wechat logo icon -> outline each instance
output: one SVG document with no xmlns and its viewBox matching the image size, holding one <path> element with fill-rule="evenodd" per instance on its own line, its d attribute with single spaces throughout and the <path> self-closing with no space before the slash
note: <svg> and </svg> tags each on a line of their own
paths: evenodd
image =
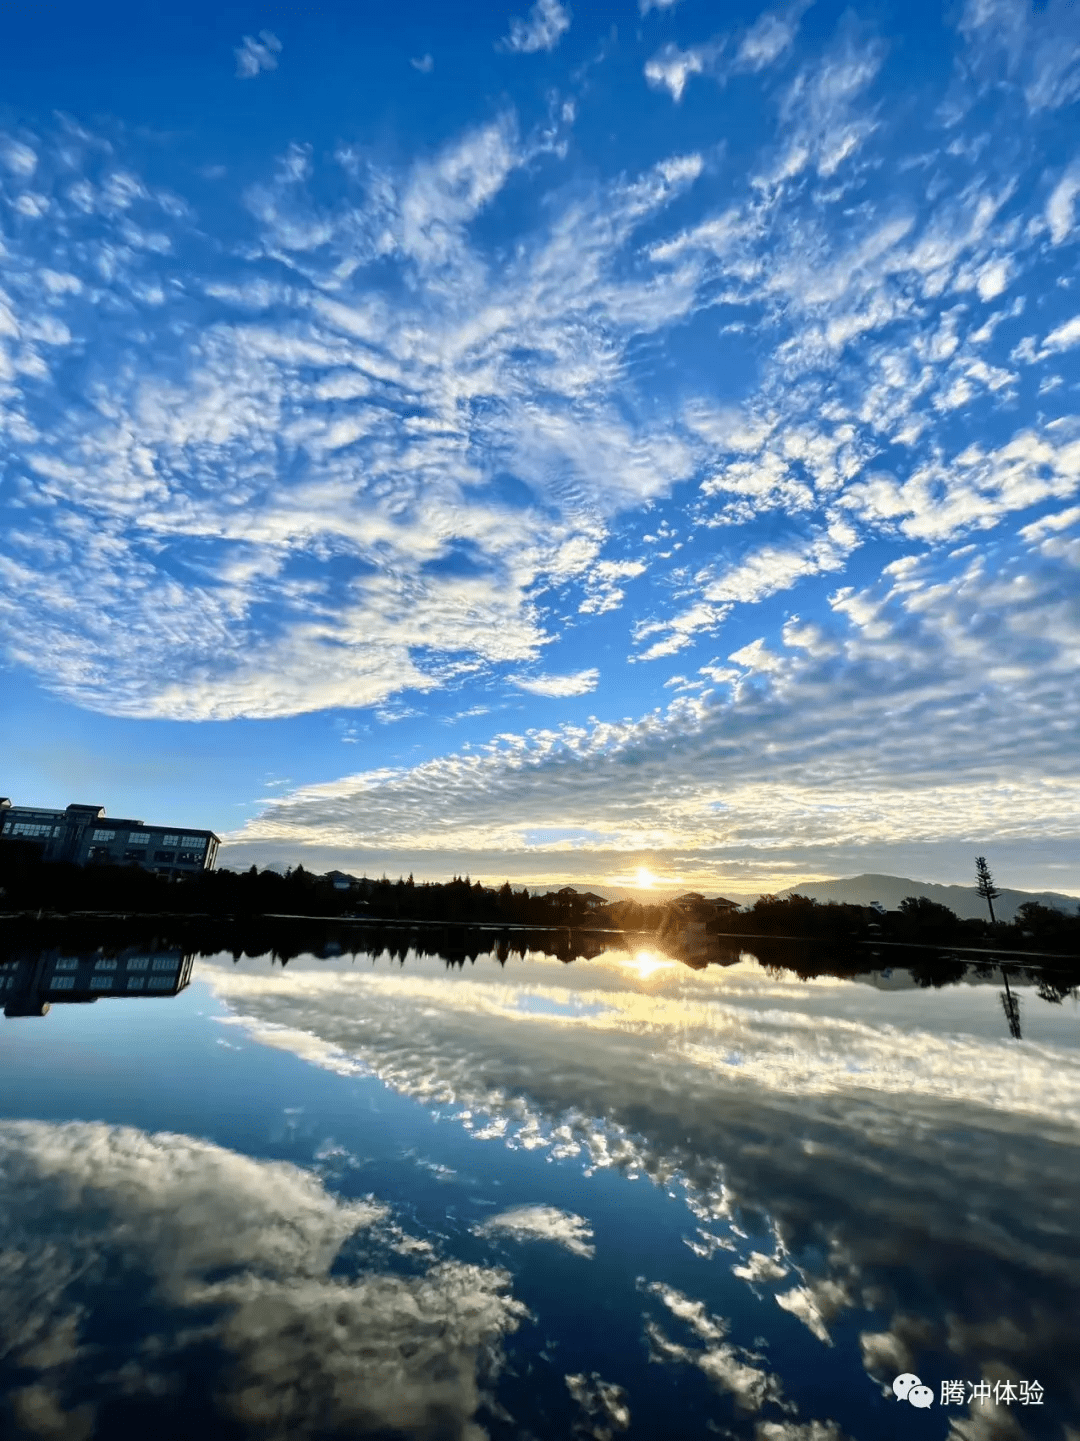
<svg viewBox="0 0 1080 1441">
<path fill-rule="evenodd" d="M 933 1390 L 923 1384 L 918 1376 L 913 1373 L 902 1373 L 895 1378 L 892 1384 L 892 1389 L 899 1401 L 906 1401 L 920 1409 L 928 1408 L 933 1404 L 934 1396 Z"/>
</svg>

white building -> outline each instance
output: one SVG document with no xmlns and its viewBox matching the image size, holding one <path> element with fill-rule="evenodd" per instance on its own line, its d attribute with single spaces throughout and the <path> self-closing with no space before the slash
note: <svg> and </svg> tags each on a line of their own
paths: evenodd
<svg viewBox="0 0 1080 1441">
<path fill-rule="evenodd" d="M 43 860 L 65 861 L 79 865 L 94 864 L 131 865 L 172 877 L 213 869 L 220 841 L 213 831 L 148 825 L 139 820 L 106 817 L 104 807 L 73 804 L 62 810 L 13 806 L 9 799 L 0 797 L 0 840 L 23 840 L 41 845 Z"/>
</svg>

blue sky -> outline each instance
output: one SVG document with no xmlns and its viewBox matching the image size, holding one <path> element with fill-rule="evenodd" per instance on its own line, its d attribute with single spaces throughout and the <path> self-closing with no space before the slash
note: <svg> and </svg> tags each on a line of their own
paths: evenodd
<svg viewBox="0 0 1080 1441">
<path fill-rule="evenodd" d="M 535 880 L 631 881 L 642 867 L 672 884 L 744 890 L 869 869 L 964 881 L 978 851 L 1008 884 L 1080 891 L 1077 754 L 1080 305 L 1080 14 L 1063 0 L 872 6 L 667 3 L 428 6 L 27 7 L 0 20 L 0 643 L 3 647 L 0 790 L 20 802 L 99 801 L 111 812 L 210 825 L 229 841 L 223 858 Z"/>
</svg>

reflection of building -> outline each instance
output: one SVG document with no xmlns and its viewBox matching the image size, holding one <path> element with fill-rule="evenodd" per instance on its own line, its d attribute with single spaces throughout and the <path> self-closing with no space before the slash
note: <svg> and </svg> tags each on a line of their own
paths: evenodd
<svg viewBox="0 0 1080 1441">
<path fill-rule="evenodd" d="M 102 807 L 73 804 L 62 810 L 12 806 L 8 798 L 0 798 L 0 840 L 25 840 L 41 846 L 45 861 L 67 861 L 78 865 L 95 864 L 134 865 L 172 877 L 213 869 L 220 840 L 212 831 L 146 826 L 139 820 L 107 818 Z"/>
<path fill-rule="evenodd" d="M 55 950 L 35 952 L 0 962 L 0 993 L 6 1017 L 46 1015 L 52 1003 L 88 1003 L 103 998 L 173 996 L 188 985 L 194 957 L 179 950 L 151 951 L 130 949 L 109 957 L 100 951 L 67 956 Z"/>
</svg>

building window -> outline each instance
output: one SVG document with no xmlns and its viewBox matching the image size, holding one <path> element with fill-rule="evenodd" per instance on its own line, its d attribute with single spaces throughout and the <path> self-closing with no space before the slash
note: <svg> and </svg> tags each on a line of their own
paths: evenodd
<svg viewBox="0 0 1080 1441">
<path fill-rule="evenodd" d="M 149 833 L 136 832 L 132 831 L 128 837 L 127 844 L 130 846 L 145 846 L 149 844 L 151 837 Z"/>
<path fill-rule="evenodd" d="M 158 972 L 166 971 L 171 972 L 176 972 L 179 963 L 177 959 L 168 957 L 158 957 L 153 960 L 152 969 Z"/>
<path fill-rule="evenodd" d="M 155 861 L 160 862 L 172 863 L 175 858 L 174 852 L 160 851 L 156 851 L 154 857 Z"/>
<path fill-rule="evenodd" d="M 54 975 L 51 980 L 49 988 L 58 990 L 63 989 L 73 989 L 75 981 L 74 976 L 58 976 Z"/>
<path fill-rule="evenodd" d="M 206 847 L 206 842 L 203 838 L 192 835 L 185 835 L 180 839 L 180 844 L 187 849 L 201 853 L 205 851 Z"/>
<path fill-rule="evenodd" d="M 110 975 L 93 975 L 90 979 L 90 988 L 97 990 L 111 989 L 113 985 L 113 977 Z"/>
<path fill-rule="evenodd" d="M 203 861 L 203 854 L 200 852 L 180 852 L 178 856 L 178 864 L 195 865 L 201 866 Z"/>
<path fill-rule="evenodd" d="M 55 963 L 54 969 L 58 971 L 68 971 L 77 969 L 78 963 L 78 958 L 74 957 L 61 957 Z"/>
<path fill-rule="evenodd" d="M 116 959 L 100 958 L 95 963 L 95 971 L 114 971 L 118 968 L 118 963 Z"/>
<path fill-rule="evenodd" d="M 128 971 L 144 971 L 148 968 L 149 958 L 144 956 L 128 957 L 126 964 Z"/>
<path fill-rule="evenodd" d="M 7 833 L 13 836 L 17 835 L 29 837 L 51 837 L 53 829 L 52 824 L 43 824 L 24 822 L 14 822 L 9 827 Z"/>
<path fill-rule="evenodd" d="M 163 835 L 161 841 L 162 846 L 167 847 L 175 847 L 180 843 L 180 839 L 179 835 Z"/>
<path fill-rule="evenodd" d="M 134 990 L 142 990 L 145 986 L 145 977 L 141 976 L 129 976 L 127 980 L 127 988 L 129 991 Z"/>
<path fill-rule="evenodd" d="M 92 835 L 92 840 L 96 842 L 110 842 L 116 839 L 116 832 L 112 830 L 96 829 Z"/>
<path fill-rule="evenodd" d="M 175 983 L 175 976 L 151 976 L 148 981 L 148 988 L 153 989 L 170 989 Z"/>
<path fill-rule="evenodd" d="M 0 989 L 5 989 L 14 987 L 18 978 L 12 975 L 0 976 Z"/>
</svg>

